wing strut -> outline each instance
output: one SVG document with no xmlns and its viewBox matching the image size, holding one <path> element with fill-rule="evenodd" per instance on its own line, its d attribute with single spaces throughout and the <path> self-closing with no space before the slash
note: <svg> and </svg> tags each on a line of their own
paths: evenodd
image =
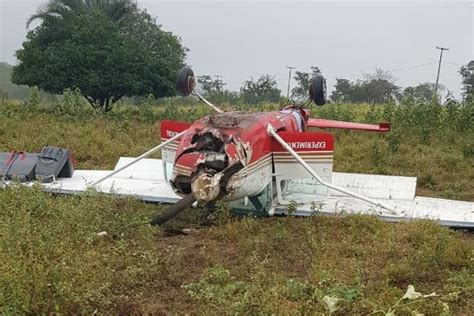
<svg viewBox="0 0 474 316">
<path fill-rule="evenodd" d="M 141 160 L 149 156 L 163 147 L 174 141 L 178 140 L 183 136 L 186 131 L 186 129 L 178 134 L 169 139 L 146 152 L 141 155 L 117 170 L 115 170 L 107 175 L 92 183 L 89 187 L 94 187 L 105 180 L 127 168 Z"/>
<path fill-rule="evenodd" d="M 206 99 L 200 94 L 195 90 L 193 90 L 193 93 L 202 101 L 207 105 L 213 109 L 215 111 L 221 113 L 224 111 L 222 110 L 210 102 Z"/>
<path fill-rule="evenodd" d="M 276 131 L 271 124 L 267 124 L 267 132 L 272 136 L 305 168 L 314 178 L 324 186 L 329 188 L 343 193 L 369 203 L 387 210 L 394 215 L 400 215 L 395 210 L 386 206 L 379 202 L 365 196 L 357 193 L 331 184 L 321 179 L 317 174 L 297 153 L 278 135 Z"/>
</svg>

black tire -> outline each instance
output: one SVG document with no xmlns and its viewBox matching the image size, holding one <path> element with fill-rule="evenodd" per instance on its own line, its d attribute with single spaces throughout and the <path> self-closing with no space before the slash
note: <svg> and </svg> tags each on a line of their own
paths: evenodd
<svg viewBox="0 0 474 316">
<path fill-rule="evenodd" d="M 189 96 L 193 90 L 195 85 L 195 79 L 193 70 L 188 66 L 184 66 L 180 71 L 178 74 L 177 78 L 176 87 L 177 91 L 183 96 Z"/>
<path fill-rule="evenodd" d="M 195 200 L 195 199 L 192 193 L 190 193 L 175 204 L 174 204 L 169 207 L 162 213 L 155 215 L 151 221 L 150 220 L 150 224 L 154 226 L 159 225 L 161 225 L 176 216 L 183 211 L 188 208 L 191 207 Z"/>
<path fill-rule="evenodd" d="M 325 79 L 322 75 L 318 74 L 312 78 L 310 85 L 309 92 L 311 100 L 317 105 L 321 106 L 325 104 L 326 102 L 326 83 Z"/>
</svg>

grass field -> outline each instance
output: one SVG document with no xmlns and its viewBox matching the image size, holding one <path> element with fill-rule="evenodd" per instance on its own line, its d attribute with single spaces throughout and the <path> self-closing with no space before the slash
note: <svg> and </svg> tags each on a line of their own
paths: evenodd
<svg viewBox="0 0 474 316">
<path fill-rule="evenodd" d="M 0 191 L 0 313 L 13 314 L 83 313 L 127 314 L 160 313 L 223 314 L 312 314 L 316 313 L 399 314 L 421 313 L 469 315 L 474 308 L 474 235 L 470 232 L 451 230 L 427 221 L 391 225 L 368 216 L 295 218 L 233 218 L 223 205 L 214 216 L 215 225 L 204 228 L 200 212 L 188 213 L 168 225 L 172 227 L 189 228 L 188 235 L 169 235 L 166 231 L 148 225 L 149 217 L 163 207 L 132 200 L 117 199 L 90 193 L 79 196 L 53 196 L 36 188 L 12 187 Z M 335 170 L 340 171 L 418 176 L 418 194 L 474 201 L 474 142 L 472 105 L 450 105 L 443 107 L 422 104 L 409 106 L 380 106 L 332 105 L 315 110 L 315 114 L 322 117 L 372 122 L 389 119 L 394 127 L 391 133 L 384 135 L 355 132 L 336 132 Z M 119 156 L 137 156 L 159 142 L 159 120 L 163 118 L 191 120 L 208 113 L 206 108 L 171 101 L 158 107 L 145 102 L 140 108 L 123 105 L 104 117 L 88 110 L 72 93 L 55 105 L 45 104 L 33 99 L 23 105 L 11 103 L 0 105 L 0 151 L 15 149 L 37 151 L 47 143 L 73 149 L 78 168 L 112 168 Z M 409 285 L 427 296 L 409 295 L 402 299 Z M 263 105 L 260 109 L 276 109 L 279 105 Z"/>
</svg>

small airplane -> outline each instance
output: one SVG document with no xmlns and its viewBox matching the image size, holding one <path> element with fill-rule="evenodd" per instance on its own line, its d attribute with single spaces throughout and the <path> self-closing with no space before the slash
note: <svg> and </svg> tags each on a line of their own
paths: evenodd
<svg viewBox="0 0 474 316">
<path fill-rule="evenodd" d="M 51 156 L 51 152 L 58 156 L 58 149 L 47 149 L 37 157 L 49 163 L 37 170 L 43 170 L 42 179 L 49 179 L 43 186 L 44 190 L 65 194 L 76 194 L 93 188 L 102 193 L 133 197 L 144 201 L 171 204 L 165 211 L 152 218 L 151 225 L 161 225 L 186 209 L 199 204 L 211 208 L 221 199 L 237 214 L 254 214 L 258 216 L 284 215 L 291 214 L 298 216 L 352 214 L 366 214 L 375 215 L 386 221 L 403 221 L 417 219 L 431 219 L 445 226 L 474 228 L 474 203 L 470 202 L 415 196 L 416 177 L 345 173 L 333 172 L 334 139 L 330 133 L 309 129 L 348 129 L 382 133 L 391 131 L 388 123 L 366 124 L 328 120 L 309 117 L 308 102 L 300 106 L 290 105 L 279 111 L 267 112 L 225 112 L 204 98 L 196 89 L 196 76 L 190 67 L 186 66 L 178 73 L 177 90 L 184 96 L 195 95 L 213 110 L 211 114 L 193 123 L 165 120 L 160 123 L 161 143 L 136 158 L 121 157 L 113 170 L 73 170 L 72 163 L 66 163 L 67 150 L 62 151 L 61 158 Z M 320 73 L 311 79 L 308 101 L 322 107 L 326 102 L 326 81 Z M 34 170 L 36 156 L 30 155 L 29 170 Z M 147 158 L 161 149 L 161 159 Z M 3 154 L 8 162 L 11 155 Z M 8 165 L 9 171 L 16 167 Z"/>
<path fill-rule="evenodd" d="M 164 147 L 162 159 L 172 165 L 172 173 L 164 176 L 176 193 L 184 198 L 170 207 L 167 211 L 152 219 L 152 224 L 161 224 L 196 202 L 205 205 L 213 205 L 217 200 L 232 201 L 245 199 L 254 206 L 256 212 L 260 211 L 263 205 L 257 197 L 274 185 L 281 189 L 281 182 L 275 182 L 275 175 L 282 171 L 296 171 L 291 162 L 295 159 L 291 156 L 302 157 L 304 167 L 315 162 L 316 168 L 327 174 L 332 162 L 334 141 L 331 135 L 327 133 L 308 132 L 308 127 L 354 129 L 379 132 L 388 132 L 391 126 L 385 122 L 379 125 L 364 124 L 309 118 L 309 110 L 303 106 L 288 106 L 280 111 L 268 112 L 224 112 L 201 96 L 195 89 L 196 83 L 194 72 L 190 67 L 184 67 L 178 75 L 177 90 L 184 96 L 188 96 L 192 93 L 214 110 L 212 114 L 191 124 L 183 122 L 161 121 L 161 133 L 164 141 L 182 132 L 180 139 Z M 312 78 L 309 92 L 311 101 L 320 106 L 326 104 L 326 80 L 320 73 Z M 365 198 L 366 201 L 375 205 L 383 206 L 378 202 Z M 286 152 L 285 146 L 293 147 L 290 152 Z M 347 194 L 346 190 L 341 188 L 340 191 Z"/>
</svg>

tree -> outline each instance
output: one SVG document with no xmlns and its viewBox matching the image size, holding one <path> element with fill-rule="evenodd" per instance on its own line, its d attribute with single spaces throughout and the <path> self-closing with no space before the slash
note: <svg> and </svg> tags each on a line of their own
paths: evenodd
<svg viewBox="0 0 474 316">
<path fill-rule="evenodd" d="M 362 84 L 365 89 L 367 94 L 365 102 L 376 103 L 385 103 L 389 101 L 394 99 L 395 95 L 398 91 L 399 87 L 395 85 L 396 80 L 393 76 L 389 71 L 385 71 L 377 67 L 373 74 L 368 74 L 364 75 L 364 81 Z"/>
<path fill-rule="evenodd" d="M 35 20 L 39 19 L 44 20 L 67 19 L 73 18 L 77 15 L 82 15 L 87 14 L 93 11 L 99 11 L 105 14 L 110 20 L 121 22 L 129 15 L 138 10 L 137 7 L 133 1 L 129 0 L 56 0 L 51 0 L 43 6 L 38 9 L 37 13 L 32 15 L 27 21 L 27 28 Z"/>
<path fill-rule="evenodd" d="M 395 80 L 390 73 L 377 68 L 375 72 L 376 73 L 364 75 L 364 80 L 358 80 L 354 82 L 341 78 L 336 79 L 335 89 L 331 95 L 331 99 L 336 102 L 345 102 L 360 103 L 364 102 L 371 103 L 385 103 L 399 97 L 399 87 L 394 84 Z"/>
<path fill-rule="evenodd" d="M 277 89 L 277 83 L 274 76 L 267 74 L 262 76 L 256 80 L 253 78 L 244 82 L 244 85 L 241 89 L 240 95 L 242 99 L 245 103 L 251 104 L 255 104 L 265 102 L 278 102 L 280 99 L 281 90 Z"/>
<path fill-rule="evenodd" d="M 307 99 L 308 99 L 308 94 L 310 82 L 310 74 L 304 72 L 296 71 L 294 77 L 293 77 L 296 82 L 296 86 L 291 90 L 291 94 L 292 98 L 297 100 L 300 101 Z"/>
<path fill-rule="evenodd" d="M 459 71 L 462 77 L 463 91 L 463 95 L 466 99 L 469 95 L 470 96 L 474 95 L 474 60 L 472 60 L 466 65 L 461 67 L 460 71 Z"/>
<path fill-rule="evenodd" d="M 223 89 L 226 84 L 216 76 L 214 81 L 210 75 L 203 75 L 198 77 L 198 83 L 204 94 L 207 99 L 214 103 L 221 104 L 234 104 L 239 102 L 239 97 L 237 92 L 235 92 Z"/>
<path fill-rule="evenodd" d="M 422 83 L 414 87 L 408 87 L 404 89 L 402 95 L 402 99 L 406 102 L 418 101 L 421 102 L 429 102 L 433 100 L 435 87 L 435 83 Z M 445 87 L 439 84 L 437 89 L 441 91 L 446 88 Z"/>
<path fill-rule="evenodd" d="M 239 103 L 239 96 L 237 92 L 226 90 L 215 90 L 206 94 L 206 98 L 212 102 L 218 104 L 226 104 L 233 105 Z"/>
<path fill-rule="evenodd" d="M 396 80 L 392 74 L 388 71 L 384 71 L 383 69 L 379 68 L 375 68 L 375 72 L 371 74 L 365 74 L 363 75 L 364 81 L 369 82 L 373 80 L 384 80 L 390 83 L 395 84 Z"/>
<path fill-rule="evenodd" d="M 291 90 L 291 97 L 299 101 L 303 101 L 308 99 L 309 95 L 309 88 L 311 80 L 316 74 L 321 74 L 321 70 L 315 66 L 310 66 L 311 73 L 296 71 L 293 78 L 296 82 L 296 86 Z"/>
<path fill-rule="evenodd" d="M 215 83 L 210 75 L 201 75 L 203 76 L 199 76 L 197 81 L 204 93 L 208 93 L 214 91 L 216 87 L 215 84 Z"/>
<path fill-rule="evenodd" d="M 186 51 L 176 36 L 161 29 L 147 12 L 138 8 L 132 0 L 51 0 L 28 20 L 28 24 L 37 19 L 42 21 L 41 25 L 29 32 L 22 48 L 15 53 L 20 63 L 13 69 L 12 80 L 17 84 L 35 85 L 51 93 L 60 93 L 66 88 L 79 89 L 83 95 L 92 105 L 108 112 L 114 103 L 124 96 L 141 96 L 151 94 L 158 97 L 174 95 L 175 76 L 184 61 Z"/>
<path fill-rule="evenodd" d="M 392 100 L 395 98 L 395 93 L 398 91 L 399 87 L 388 81 L 384 79 L 374 79 L 363 83 L 363 84 L 367 94 L 365 100 L 366 102 L 382 104 Z"/>
<path fill-rule="evenodd" d="M 340 78 L 336 78 L 336 83 L 330 97 L 332 101 L 339 103 L 348 102 L 350 102 L 352 97 L 352 83 L 347 79 Z"/>
<path fill-rule="evenodd" d="M 218 77 L 214 80 L 211 79 L 213 78 L 209 75 L 203 75 L 198 77 L 198 84 L 200 84 L 202 90 L 207 94 L 213 92 L 218 92 L 222 91 L 223 86 L 227 84 L 221 81 L 223 80 L 218 79 Z"/>
</svg>

